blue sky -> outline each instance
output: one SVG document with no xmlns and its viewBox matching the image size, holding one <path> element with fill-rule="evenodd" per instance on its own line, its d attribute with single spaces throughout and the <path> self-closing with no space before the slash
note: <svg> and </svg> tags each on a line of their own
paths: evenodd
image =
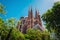
<svg viewBox="0 0 60 40">
<path fill-rule="evenodd" d="M 41 16 L 46 10 L 47 10 L 52 7 L 54 2 L 58 1 L 60 0 L 0 0 L 1 3 L 5 6 L 6 14 L 4 15 L 0 14 L 0 16 L 1 16 L 5 19 L 13 17 L 17 19 L 18 19 L 22 16 L 24 16 L 24 17 L 28 15 L 28 11 L 30 6 L 31 6 L 34 14 L 35 14 L 34 11 L 35 13 L 35 9 L 39 10 Z"/>
</svg>

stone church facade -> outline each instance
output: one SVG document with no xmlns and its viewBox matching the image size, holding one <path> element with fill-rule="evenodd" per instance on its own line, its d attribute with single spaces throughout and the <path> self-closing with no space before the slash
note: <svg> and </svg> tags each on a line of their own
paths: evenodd
<svg viewBox="0 0 60 40">
<path fill-rule="evenodd" d="M 26 31 L 28 28 L 39 29 L 43 31 L 44 29 L 44 27 L 42 25 L 41 18 L 39 14 L 39 11 L 36 10 L 35 12 L 35 16 L 33 16 L 33 12 L 32 8 L 28 10 L 28 16 L 26 17 L 21 17 L 20 19 L 21 23 L 18 22 L 17 27 L 21 32 L 26 33 Z"/>
</svg>

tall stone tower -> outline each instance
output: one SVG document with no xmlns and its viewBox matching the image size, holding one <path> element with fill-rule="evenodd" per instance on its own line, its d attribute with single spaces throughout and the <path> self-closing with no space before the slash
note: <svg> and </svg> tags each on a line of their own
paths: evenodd
<svg viewBox="0 0 60 40">
<path fill-rule="evenodd" d="M 32 8 L 30 8 L 28 12 L 28 20 L 30 24 L 29 24 L 32 29 L 34 23 L 33 22 L 33 15 Z"/>
<path fill-rule="evenodd" d="M 31 7 L 28 11 L 28 17 L 30 20 L 33 16 L 32 8 Z"/>
<path fill-rule="evenodd" d="M 42 24 L 41 19 L 39 13 L 38 9 L 37 11 L 36 9 L 35 15 L 35 19 L 37 24 L 39 24 L 42 28 Z"/>
</svg>

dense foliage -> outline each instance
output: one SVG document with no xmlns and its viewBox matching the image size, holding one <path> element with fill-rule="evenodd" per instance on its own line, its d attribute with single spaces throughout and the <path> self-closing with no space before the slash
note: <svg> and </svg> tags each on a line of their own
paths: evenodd
<svg viewBox="0 0 60 40">
<path fill-rule="evenodd" d="M 0 14 L 5 14 L 6 13 L 4 9 L 4 7 L 0 2 Z"/>
<path fill-rule="evenodd" d="M 49 40 L 50 38 L 50 33 L 49 32 L 45 30 L 46 31 L 41 31 L 37 29 L 28 29 L 26 35 L 25 33 L 25 38 L 31 40 Z"/>
<path fill-rule="evenodd" d="M 41 31 L 37 29 L 27 29 L 27 33 L 25 34 L 21 33 L 18 29 L 15 28 L 17 27 L 11 27 L 5 26 L 1 26 L 0 29 L 0 34 L 1 40 L 49 40 L 50 38 L 50 33 L 47 31 Z"/>
<path fill-rule="evenodd" d="M 47 29 L 48 29 L 51 33 L 53 29 L 54 31 L 57 35 L 57 38 L 60 38 L 60 2 L 56 2 L 55 4 L 54 2 L 54 6 L 50 9 L 46 11 L 48 12 L 45 12 L 42 16 L 43 21 L 46 23 L 47 24 L 45 24 Z"/>
</svg>

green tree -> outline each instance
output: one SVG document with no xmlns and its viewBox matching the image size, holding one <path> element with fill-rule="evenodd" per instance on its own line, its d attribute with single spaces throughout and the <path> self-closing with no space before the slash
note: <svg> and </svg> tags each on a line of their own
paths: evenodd
<svg viewBox="0 0 60 40">
<path fill-rule="evenodd" d="M 25 35 L 26 39 L 33 40 L 41 40 L 41 34 L 40 30 L 36 29 L 37 30 L 31 29 L 27 29 L 27 33 Z"/>
<path fill-rule="evenodd" d="M 0 24 L 0 35 L 2 40 L 4 40 L 5 39 L 7 35 L 9 30 L 8 31 L 8 27 L 4 24 L 4 22 L 2 18 L 0 19 L 2 22 Z"/>
<path fill-rule="evenodd" d="M 0 32 L 1 40 L 24 40 L 25 39 L 24 34 L 20 32 L 20 31 L 13 27 L 11 30 L 11 28 L 9 29 L 8 27 L 4 26 L 5 27 L 1 27 L 0 31 L 2 32 Z"/>
<path fill-rule="evenodd" d="M 10 18 L 6 20 L 7 25 L 11 26 L 12 27 L 16 27 L 16 23 L 15 20 L 16 22 L 15 18 Z"/>
<path fill-rule="evenodd" d="M 0 3 L 0 14 L 5 14 L 4 6 Z M 0 17 L 0 28 L 4 22 L 5 21 L 1 18 L 3 17 Z"/>
<path fill-rule="evenodd" d="M 15 28 L 13 28 L 10 36 L 9 40 L 24 40 L 25 39 L 24 34 L 20 32 L 20 31 Z"/>
<path fill-rule="evenodd" d="M 0 16 L 0 32 L 1 40 L 24 40 L 25 38 L 23 34 L 24 33 L 22 33 L 17 29 L 16 28 L 16 23 L 17 25 L 15 18 L 10 18 L 6 20 L 3 20 Z M 0 14 L 5 14 L 4 6 L 0 3 Z"/>
<path fill-rule="evenodd" d="M 49 32 L 46 30 L 45 30 L 41 32 L 42 38 L 42 40 L 52 40 L 50 37 L 50 32 Z"/>
<path fill-rule="evenodd" d="M 46 27 L 49 31 L 54 30 L 58 37 L 59 39 L 60 37 L 58 36 L 60 36 L 59 32 L 60 34 L 60 2 L 58 2 L 54 3 L 54 6 L 50 9 L 46 10 L 48 11 L 46 12 L 42 15 L 43 22 L 44 21 L 46 24 L 45 23 Z"/>
<path fill-rule="evenodd" d="M 4 6 L 0 3 L 0 14 L 5 14 Z"/>
<path fill-rule="evenodd" d="M 4 22 L 4 21 L 0 16 L 0 28 Z"/>
<path fill-rule="evenodd" d="M 28 40 L 49 40 L 50 38 L 50 33 L 49 32 L 45 30 L 46 31 L 41 31 L 38 29 L 27 29 L 27 33 L 25 34 L 25 38 Z"/>
</svg>

